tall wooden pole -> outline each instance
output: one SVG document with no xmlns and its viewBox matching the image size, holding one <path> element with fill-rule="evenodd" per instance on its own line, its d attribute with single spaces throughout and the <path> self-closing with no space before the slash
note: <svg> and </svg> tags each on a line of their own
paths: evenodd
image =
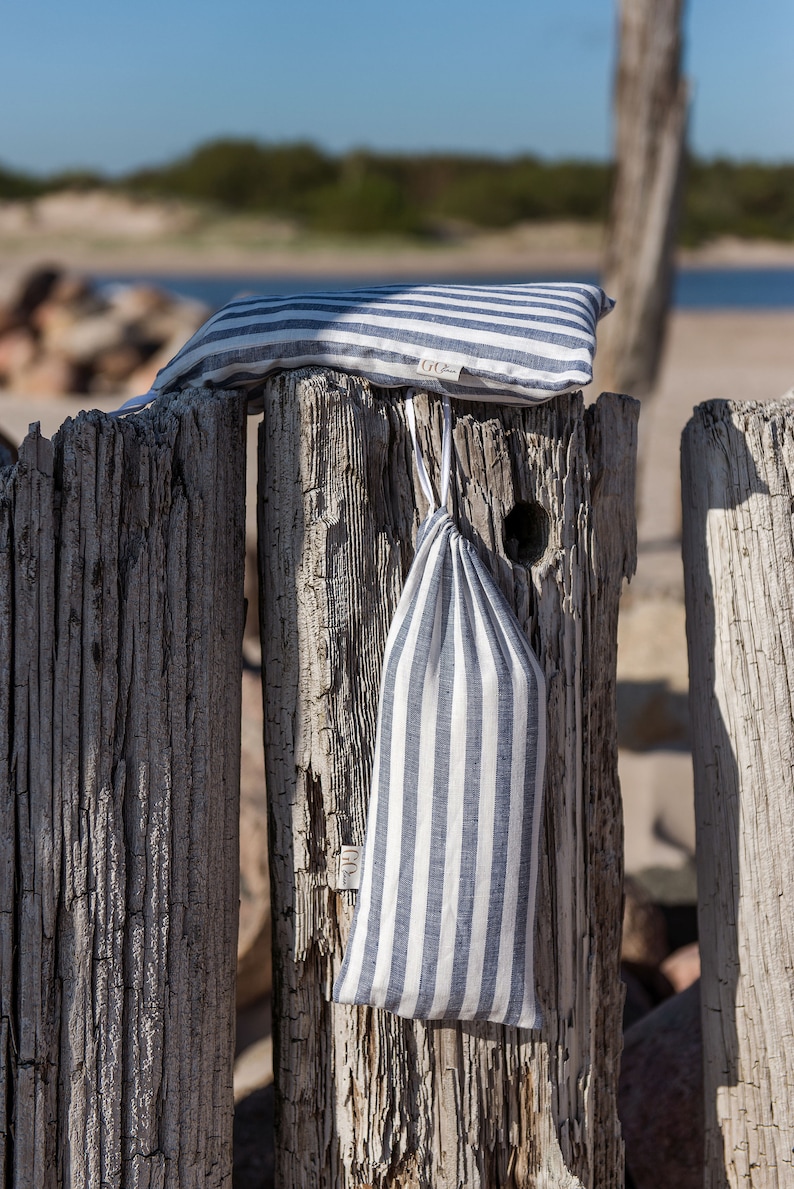
<svg viewBox="0 0 794 1189">
<path fill-rule="evenodd" d="M 686 84 L 680 74 L 683 0 L 621 0 L 619 53 L 615 95 L 615 181 L 607 230 L 604 289 L 618 301 L 615 310 L 603 325 L 599 343 L 598 382 L 614 391 L 645 395 L 653 388 L 660 360 L 671 293 L 675 239 L 679 215 L 688 101 Z"/>
<path fill-rule="evenodd" d="M 22 445 L 17 466 L 0 473 L 0 1152 L 0 1183 L 33 1189 L 190 1189 L 231 1185 L 232 1079 L 238 864 L 237 836 L 244 538 L 244 405 L 237 396 L 190 393 L 120 422 L 92 412 L 67 422 L 51 443 L 34 430 Z"/>
<path fill-rule="evenodd" d="M 706 1189 L 781 1189 L 794 1183 L 794 864 L 794 693 L 794 403 L 759 405 L 715 401 L 697 408 L 684 433 L 682 455 L 683 528 L 696 810 L 706 1128 Z"/>
<path fill-rule="evenodd" d="M 329 1000 L 350 925 L 355 893 L 335 890 L 339 847 L 363 841 L 384 643 L 425 505 L 416 485 L 400 396 L 337 374 L 314 371 L 284 375 L 268 384 L 260 443 L 260 522 L 266 751 L 274 925 L 274 1058 L 277 1095 L 277 1182 L 286 1189 L 516 1187 L 615 1189 L 623 1184 L 622 1146 L 616 1110 L 622 995 L 618 974 L 622 886 L 622 823 L 616 765 L 615 684 L 617 610 L 623 578 L 635 568 L 634 480 L 637 404 L 611 395 L 586 412 L 579 394 L 528 411 L 458 404 L 455 431 L 455 505 L 461 530 L 475 540 L 526 630 L 547 673 L 549 738 L 536 951 L 543 1029 L 539 1034 L 483 1024 L 444 1025 L 403 1020 L 382 1011 L 335 1006 Z M 419 399 L 418 414 L 427 458 L 441 458 L 440 403 Z"/>
</svg>

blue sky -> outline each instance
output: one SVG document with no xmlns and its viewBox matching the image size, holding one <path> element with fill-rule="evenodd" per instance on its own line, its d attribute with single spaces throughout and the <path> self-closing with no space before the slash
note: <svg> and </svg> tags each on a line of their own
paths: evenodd
<svg viewBox="0 0 794 1189">
<path fill-rule="evenodd" d="M 405 0 L 386 4 L 379 0 L 138 0 L 133 4 L 102 0 L 12 0 L 4 7 L 0 48 L 0 163 L 42 174 L 71 166 L 117 172 L 167 160 L 209 138 L 228 134 L 272 141 L 307 139 L 335 151 L 357 146 L 406 151 L 440 149 L 603 158 L 609 154 L 616 23 L 616 0 Z M 699 154 L 794 161 L 794 2 L 786 0 L 688 0 L 686 68 L 693 90 L 690 144 Z"/>
</svg>

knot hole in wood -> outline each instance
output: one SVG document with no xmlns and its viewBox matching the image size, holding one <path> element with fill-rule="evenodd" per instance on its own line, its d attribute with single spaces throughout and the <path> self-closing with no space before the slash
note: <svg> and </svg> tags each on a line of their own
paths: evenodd
<svg viewBox="0 0 794 1189">
<path fill-rule="evenodd" d="M 549 543 L 550 523 L 549 516 L 545 509 L 537 502 L 522 502 L 515 505 L 506 517 L 504 524 L 504 543 L 507 556 L 512 562 L 527 567 L 537 564 L 545 554 Z"/>
</svg>

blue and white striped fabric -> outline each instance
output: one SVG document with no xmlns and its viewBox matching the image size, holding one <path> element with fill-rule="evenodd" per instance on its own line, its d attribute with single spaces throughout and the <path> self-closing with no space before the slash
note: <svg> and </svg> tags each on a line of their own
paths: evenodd
<svg viewBox="0 0 794 1189">
<path fill-rule="evenodd" d="M 459 534 L 445 506 L 449 458 L 449 405 L 445 400 L 445 450 L 441 506 L 421 526 L 417 551 L 388 636 L 382 677 L 376 747 L 360 888 L 343 964 L 333 991 L 336 1002 L 377 1006 L 403 1016 L 426 1019 L 484 1020 L 527 1028 L 541 1026 L 534 985 L 533 948 L 546 724 L 544 675 L 514 615 L 473 546 Z M 432 493 L 417 451 L 418 474 L 432 504 Z"/>
<path fill-rule="evenodd" d="M 361 376 L 380 386 L 397 387 L 419 384 L 423 389 L 460 398 L 522 404 L 544 401 L 555 395 L 583 387 L 591 381 L 598 319 L 615 304 L 595 285 L 571 283 L 491 285 L 401 285 L 278 297 L 253 296 L 236 299 L 217 312 L 160 372 L 144 402 L 159 394 L 195 387 L 253 390 L 273 371 L 317 365 Z M 130 400 L 124 411 L 138 407 Z"/>
</svg>

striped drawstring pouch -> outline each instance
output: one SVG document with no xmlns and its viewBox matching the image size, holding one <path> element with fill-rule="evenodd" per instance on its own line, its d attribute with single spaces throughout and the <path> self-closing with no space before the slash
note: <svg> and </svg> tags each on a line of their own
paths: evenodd
<svg viewBox="0 0 794 1189">
<path fill-rule="evenodd" d="M 417 443 L 412 398 L 406 404 L 420 482 L 432 510 L 420 528 L 416 553 L 388 635 L 382 675 L 375 755 L 360 887 L 348 944 L 333 993 L 335 1002 L 376 1006 L 413 1019 L 486 1020 L 530 1029 L 541 1025 L 534 987 L 533 946 L 546 724 L 544 675 L 514 614 L 474 548 L 458 531 L 446 507 L 451 457 L 451 411 L 445 395 L 440 507 L 434 511 L 433 493 Z"/>
</svg>

